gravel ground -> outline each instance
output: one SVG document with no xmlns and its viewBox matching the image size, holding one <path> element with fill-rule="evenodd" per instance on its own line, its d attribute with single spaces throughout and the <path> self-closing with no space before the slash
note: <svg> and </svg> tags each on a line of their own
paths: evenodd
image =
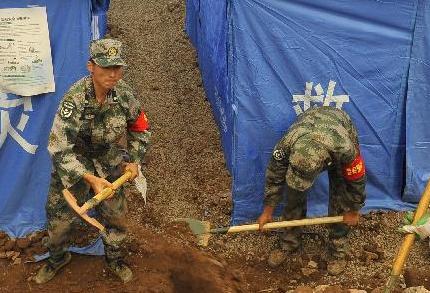
<svg viewBox="0 0 430 293">
<path fill-rule="evenodd" d="M 183 29 L 184 23 L 184 1 L 146 1 L 142 2 L 115 0 L 111 2 L 110 19 L 111 34 L 124 42 L 126 46 L 126 57 L 130 65 L 127 70 L 126 79 L 131 81 L 141 98 L 150 121 L 153 135 L 146 174 L 148 178 L 150 204 L 162 215 L 164 220 L 169 221 L 185 215 L 197 218 L 217 218 L 228 224 L 230 204 L 229 200 L 230 178 L 226 169 L 219 139 L 219 133 L 212 116 L 209 103 L 205 97 L 195 54 Z M 221 204 L 224 208 L 211 208 Z"/>
</svg>

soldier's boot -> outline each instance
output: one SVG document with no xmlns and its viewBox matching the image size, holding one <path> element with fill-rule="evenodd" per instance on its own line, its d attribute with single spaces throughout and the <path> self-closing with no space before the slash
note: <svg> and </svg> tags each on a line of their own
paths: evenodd
<svg viewBox="0 0 430 293">
<path fill-rule="evenodd" d="M 288 255 L 295 251 L 299 248 L 301 244 L 300 237 L 298 229 L 288 229 L 282 233 L 280 237 L 280 249 L 276 249 L 270 252 L 268 259 L 268 265 L 273 268 L 274 268 L 280 265 L 284 262 Z"/>
<path fill-rule="evenodd" d="M 125 283 L 131 281 L 133 277 L 133 273 L 130 268 L 126 265 L 124 261 L 120 260 L 115 260 L 107 263 L 110 270 Z"/>
<path fill-rule="evenodd" d="M 57 272 L 71 261 L 71 254 L 70 252 L 66 252 L 62 258 L 60 260 L 56 261 L 52 260 L 51 258 L 41 267 L 36 275 L 33 279 L 37 284 L 42 284 L 47 282 L 51 280 L 57 273 Z"/>
<path fill-rule="evenodd" d="M 347 238 L 343 237 L 342 238 L 332 239 L 329 245 L 329 251 L 331 259 L 327 264 L 327 270 L 330 275 L 339 275 L 345 271 L 347 265 L 346 256 L 348 249 L 348 242 Z"/>
<path fill-rule="evenodd" d="M 121 248 L 123 244 L 126 234 L 123 230 L 111 227 L 107 229 L 105 233 L 102 233 L 102 239 L 104 244 L 105 252 L 105 258 L 108 268 L 119 278 L 125 283 L 129 282 L 133 278 L 133 274 L 131 270 L 124 261 L 124 252 Z M 110 218 L 110 223 L 117 223 L 115 218 Z"/>
</svg>

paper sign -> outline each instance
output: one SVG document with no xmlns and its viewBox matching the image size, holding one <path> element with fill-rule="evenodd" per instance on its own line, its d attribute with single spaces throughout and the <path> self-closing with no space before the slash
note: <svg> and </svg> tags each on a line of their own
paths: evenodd
<svg viewBox="0 0 430 293">
<path fill-rule="evenodd" d="M 23 96 L 30 96 L 55 91 L 55 84 L 54 80 L 51 53 L 46 10 L 46 7 L 35 7 L 31 8 L 16 8 L 0 9 L 0 92 L 7 93 L 11 93 Z"/>
</svg>

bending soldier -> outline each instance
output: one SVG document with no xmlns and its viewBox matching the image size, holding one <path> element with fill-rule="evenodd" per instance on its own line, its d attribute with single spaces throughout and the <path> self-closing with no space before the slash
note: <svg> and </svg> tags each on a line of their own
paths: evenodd
<svg viewBox="0 0 430 293">
<path fill-rule="evenodd" d="M 329 251 L 332 259 L 328 264 L 328 271 L 333 274 L 337 274 L 343 271 L 346 265 L 345 258 L 347 243 L 346 237 L 349 230 L 348 225 L 357 225 L 359 218 L 359 210 L 364 205 L 365 197 L 365 169 L 363 160 L 360 154 L 357 133 L 350 118 L 344 111 L 326 106 L 306 110 L 289 129 L 282 139 L 276 145 L 266 171 L 264 210 L 258 219 L 261 230 L 265 223 L 272 221 L 272 215 L 275 208 L 283 199 L 284 194 L 287 198 L 287 202 L 283 212 L 283 219 L 288 220 L 298 219 L 306 217 L 306 192 L 312 186 L 315 179 L 322 171 L 327 170 L 329 178 L 329 215 L 335 215 L 344 214 L 345 224 L 334 224 L 329 235 L 330 241 Z M 272 257 L 274 253 L 279 255 L 279 250 L 273 251 L 269 260 L 278 259 L 271 266 L 278 266 L 285 258 L 285 252 L 291 252 L 297 250 L 300 245 L 300 228 L 291 228 L 284 231 L 281 237 L 281 249 L 283 257 Z"/>
</svg>

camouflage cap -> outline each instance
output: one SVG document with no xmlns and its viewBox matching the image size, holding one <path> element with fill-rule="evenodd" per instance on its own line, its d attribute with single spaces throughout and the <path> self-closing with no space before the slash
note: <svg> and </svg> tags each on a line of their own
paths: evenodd
<svg viewBox="0 0 430 293">
<path fill-rule="evenodd" d="M 314 181 L 324 167 L 326 161 L 329 157 L 328 151 L 320 144 L 310 139 L 300 139 L 291 147 L 291 154 L 289 158 L 289 165 L 286 176 L 286 180 L 289 187 L 301 191 L 307 190 L 312 186 Z"/>
<path fill-rule="evenodd" d="M 120 41 L 113 39 L 100 39 L 91 42 L 90 47 L 90 58 L 98 65 L 102 67 L 116 66 L 120 65 L 121 67 L 127 65 L 121 57 L 121 50 L 122 44 Z"/>
</svg>

